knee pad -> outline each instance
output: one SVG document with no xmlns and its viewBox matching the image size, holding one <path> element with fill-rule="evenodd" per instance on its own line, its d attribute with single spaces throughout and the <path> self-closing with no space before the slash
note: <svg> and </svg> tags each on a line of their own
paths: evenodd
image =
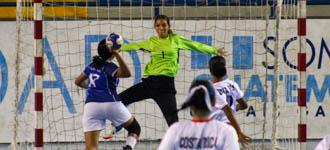
<svg viewBox="0 0 330 150">
<path fill-rule="evenodd" d="M 141 131 L 141 128 L 139 124 L 136 120 L 135 118 L 134 118 L 133 122 L 129 125 L 126 127 L 125 128 L 128 132 L 129 133 L 134 133 L 138 135 L 136 136 L 139 136 Z"/>
</svg>

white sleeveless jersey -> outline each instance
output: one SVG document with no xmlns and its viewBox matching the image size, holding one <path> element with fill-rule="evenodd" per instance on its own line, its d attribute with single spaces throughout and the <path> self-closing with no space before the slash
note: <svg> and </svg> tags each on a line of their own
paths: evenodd
<svg viewBox="0 0 330 150">
<path fill-rule="evenodd" d="M 237 100 L 238 100 L 243 97 L 243 93 L 240 89 L 236 82 L 235 82 L 231 80 L 227 79 L 219 82 L 213 83 L 213 85 L 216 91 L 219 93 L 220 97 L 216 99 L 216 104 L 211 116 L 215 119 L 223 122 L 228 123 L 230 122 L 223 111 L 222 110 L 223 107 L 218 107 L 217 103 L 222 103 L 223 100 L 219 100 L 219 98 L 222 99 L 224 99 L 228 105 L 232 110 L 233 114 L 236 112 L 236 108 Z"/>
<path fill-rule="evenodd" d="M 238 138 L 236 133 L 234 129 L 230 126 L 221 122 L 214 120 L 192 120 L 190 121 L 181 121 L 174 124 L 168 129 L 159 146 L 157 150 L 239 150 Z"/>
</svg>

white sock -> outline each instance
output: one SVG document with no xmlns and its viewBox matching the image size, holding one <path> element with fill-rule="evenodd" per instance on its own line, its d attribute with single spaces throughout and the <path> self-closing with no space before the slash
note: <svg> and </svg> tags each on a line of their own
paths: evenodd
<svg viewBox="0 0 330 150">
<path fill-rule="evenodd" d="M 130 145 L 133 149 L 134 148 L 137 142 L 137 139 L 136 138 L 132 136 L 128 136 L 126 140 L 126 145 Z"/>
</svg>

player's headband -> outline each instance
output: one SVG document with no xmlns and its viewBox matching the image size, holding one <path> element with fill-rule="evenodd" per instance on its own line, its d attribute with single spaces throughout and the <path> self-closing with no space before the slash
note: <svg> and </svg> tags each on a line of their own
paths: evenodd
<svg viewBox="0 0 330 150">
<path fill-rule="evenodd" d="M 200 86 L 197 86 L 191 89 L 185 100 L 185 102 L 187 102 L 191 100 L 191 98 L 197 90 L 201 89 L 204 90 L 205 94 L 204 95 L 204 100 L 206 105 L 208 109 L 208 110 L 212 111 L 213 110 L 212 107 L 210 98 L 209 93 L 206 87 L 202 85 L 198 85 Z"/>
</svg>

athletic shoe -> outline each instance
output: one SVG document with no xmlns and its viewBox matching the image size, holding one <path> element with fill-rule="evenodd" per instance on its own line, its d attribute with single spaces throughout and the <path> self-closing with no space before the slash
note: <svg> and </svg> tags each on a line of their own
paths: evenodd
<svg viewBox="0 0 330 150">
<path fill-rule="evenodd" d="M 112 139 L 112 138 L 116 132 L 116 129 L 115 128 L 111 126 L 110 130 L 107 132 L 105 134 L 102 138 L 106 140 L 108 140 Z"/>
</svg>

